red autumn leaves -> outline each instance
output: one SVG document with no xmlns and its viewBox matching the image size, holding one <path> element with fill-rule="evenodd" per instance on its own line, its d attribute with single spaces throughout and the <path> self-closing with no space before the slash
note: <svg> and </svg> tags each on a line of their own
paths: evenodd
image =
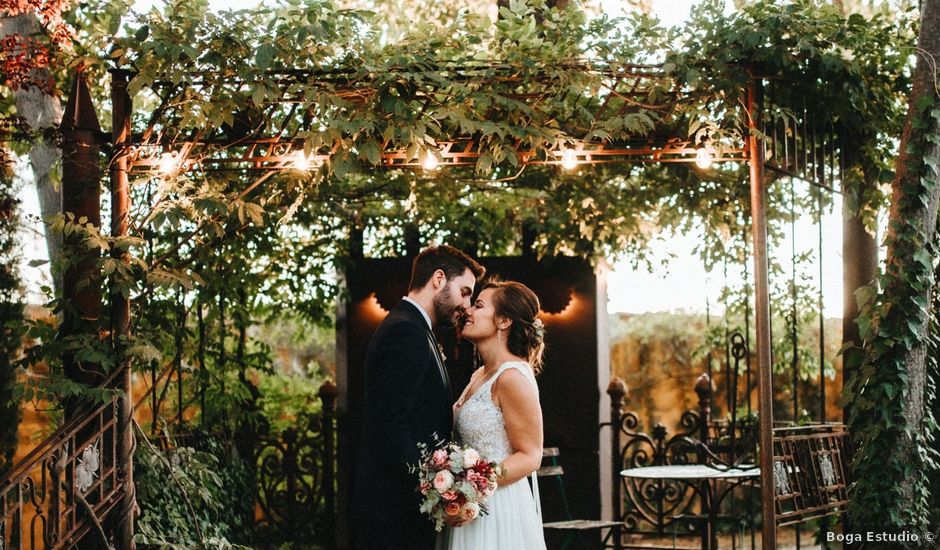
<svg viewBox="0 0 940 550">
<path fill-rule="evenodd" d="M 48 70 L 52 61 L 54 49 L 68 48 L 72 37 L 71 28 L 62 20 L 62 14 L 70 5 L 70 0 L 0 0 L 0 17 L 8 19 L 23 16 L 34 15 L 38 23 L 37 31 L 25 35 L 17 33 L 10 34 L 0 39 L 0 76 L 2 84 L 14 90 L 36 86 L 46 90 L 51 90 L 53 82 Z"/>
</svg>

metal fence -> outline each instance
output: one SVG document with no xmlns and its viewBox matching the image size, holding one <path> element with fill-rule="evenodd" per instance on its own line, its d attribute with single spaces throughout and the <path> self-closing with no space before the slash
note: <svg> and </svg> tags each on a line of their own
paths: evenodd
<svg viewBox="0 0 940 550">
<path fill-rule="evenodd" d="M 29 454 L 7 478 L 0 488 L 0 550 L 70 548 L 85 536 L 98 537 L 107 546 L 102 522 L 121 500 L 126 489 L 122 473 L 118 467 L 116 422 L 119 397 L 116 395 L 106 402 L 90 409 L 58 430 Z"/>
</svg>

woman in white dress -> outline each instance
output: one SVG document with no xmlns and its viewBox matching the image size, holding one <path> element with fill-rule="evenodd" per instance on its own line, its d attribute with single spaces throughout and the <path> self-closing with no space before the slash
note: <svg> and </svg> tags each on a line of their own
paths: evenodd
<svg viewBox="0 0 940 550">
<path fill-rule="evenodd" d="M 537 499 L 527 479 L 539 466 L 542 457 L 543 425 L 535 375 L 541 367 L 544 330 L 538 317 L 539 301 L 536 295 L 522 284 L 512 281 L 487 283 L 468 313 L 461 335 L 475 344 L 483 364 L 474 374 L 454 407 L 455 429 L 459 441 L 478 450 L 487 460 L 499 463 L 502 469 L 497 491 L 487 501 L 488 513 L 468 523 L 454 524 L 446 527 L 439 537 L 437 547 L 444 550 L 545 550 L 545 545 Z"/>
</svg>

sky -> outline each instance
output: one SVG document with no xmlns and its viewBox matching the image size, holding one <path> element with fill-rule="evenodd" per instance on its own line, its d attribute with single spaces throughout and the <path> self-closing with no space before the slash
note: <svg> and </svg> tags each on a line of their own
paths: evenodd
<svg viewBox="0 0 940 550">
<path fill-rule="evenodd" d="M 707 274 L 701 261 L 693 251 L 700 239 L 698 235 L 662 235 L 653 246 L 653 271 L 649 272 L 644 268 L 634 269 L 629 261 L 613 262 L 608 278 L 608 313 L 622 312 L 637 313 L 661 311 L 704 313 L 707 306 L 712 314 L 719 313 L 725 309 L 719 299 L 720 290 L 725 282 L 723 269 Z M 823 216 L 822 274 L 823 308 L 825 317 L 842 317 L 842 239 L 841 198 L 836 194 L 833 206 Z M 784 228 L 784 239 L 769 251 L 769 255 L 779 261 L 788 283 L 792 267 L 790 259 L 794 241 L 797 255 L 810 251 L 810 262 L 797 268 L 797 276 L 815 289 L 819 287 L 818 227 L 808 216 L 797 220 L 793 230 L 795 240 L 791 238 L 789 227 Z M 737 287 L 743 282 L 741 266 L 729 266 L 728 284 Z M 753 259 L 746 268 L 753 275 Z"/>
<path fill-rule="evenodd" d="M 661 235 L 653 249 L 653 271 L 633 268 L 629 259 L 612 263 L 608 278 L 608 311 L 636 313 L 663 311 L 705 312 L 706 304 L 712 313 L 719 313 L 723 308 L 716 297 L 724 281 L 722 273 L 707 274 L 701 262 L 692 252 L 698 238 L 693 235 Z M 823 272 L 824 310 L 826 317 L 839 317 L 842 311 L 841 224 L 840 208 L 838 204 L 823 219 Z M 31 184 L 23 182 L 21 196 L 23 210 L 32 221 L 21 241 L 24 251 L 22 268 L 31 288 L 30 301 L 42 301 L 36 290 L 40 284 L 49 284 L 43 268 L 27 267 L 28 261 L 45 259 L 47 255 L 38 220 L 38 202 Z M 653 11 L 665 25 L 678 25 L 686 19 L 693 1 L 689 0 L 652 0 Z M 795 228 L 797 251 L 812 250 L 816 259 L 817 227 L 809 219 L 798 220 Z M 210 0 L 211 9 L 248 7 L 255 4 L 256 0 Z M 788 273 L 791 242 L 788 231 L 784 242 L 771 255 L 781 257 Z M 601 0 L 604 11 L 612 15 L 622 14 L 624 4 L 618 0 Z M 811 273 L 810 282 L 818 286 L 818 262 L 808 267 Z M 135 10 L 142 11 L 148 10 L 153 0 L 137 0 Z M 729 284 L 739 285 L 742 280 L 734 275 L 740 270 L 730 269 Z"/>
</svg>

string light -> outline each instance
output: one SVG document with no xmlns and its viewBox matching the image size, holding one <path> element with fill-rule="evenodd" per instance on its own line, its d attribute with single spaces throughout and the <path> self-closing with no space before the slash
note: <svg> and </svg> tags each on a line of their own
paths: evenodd
<svg viewBox="0 0 940 550">
<path fill-rule="evenodd" d="M 711 168 L 714 162 L 714 158 L 713 149 L 710 147 L 702 147 L 697 150 L 695 160 L 696 166 L 703 170 Z"/>
<path fill-rule="evenodd" d="M 425 170 L 431 171 L 439 169 L 440 162 L 435 153 L 429 150 L 427 151 L 422 165 Z"/>
<path fill-rule="evenodd" d="M 563 150 L 561 157 L 561 167 L 567 170 L 571 170 L 577 167 L 579 163 L 577 157 L 576 153 L 572 148 L 567 148 Z"/>
<path fill-rule="evenodd" d="M 301 149 L 295 151 L 292 156 L 290 161 L 293 168 L 300 171 L 307 171 L 310 167 L 310 163 L 308 158 L 304 151 Z"/>
<path fill-rule="evenodd" d="M 166 152 L 160 156 L 158 167 L 159 172 L 164 175 L 170 175 L 177 171 L 178 166 L 176 153 Z"/>
</svg>

